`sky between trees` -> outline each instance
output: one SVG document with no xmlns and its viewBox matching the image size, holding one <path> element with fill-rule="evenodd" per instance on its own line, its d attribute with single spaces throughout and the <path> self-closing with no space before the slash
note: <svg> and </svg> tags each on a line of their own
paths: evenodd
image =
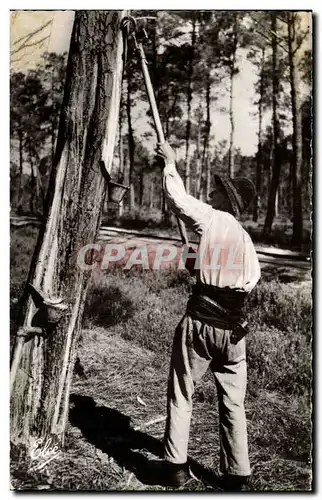
<svg viewBox="0 0 322 500">
<path fill-rule="evenodd" d="M 47 22 L 48 26 L 38 36 L 38 40 L 44 40 L 40 45 L 27 47 L 19 58 L 11 57 L 11 71 L 23 71 L 35 67 L 40 61 L 41 56 L 45 51 L 61 53 L 68 50 L 74 15 L 74 11 L 16 11 L 11 13 L 11 32 L 10 37 L 11 51 L 17 39 Z M 254 85 L 257 78 L 252 63 L 245 58 L 245 49 L 240 49 L 238 55 L 240 72 L 235 77 L 234 97 L 235 103 L 235 142 L 236 148 L 240 148 L 242 155 L 254 155 L 257 148 L 257 119 L 254 115 L 256 107 L 253 103 L 255 98 Z M 213 127 L 216 131 L 216 143 L 229 138 L 229 114 L 222 109 L 228 109 L 229 103 L 229 93 L 225 92 L 211 107 L 211 116 Z M 145 121 L 143 112 L 142 118 L 137 119 L 134 126 L 139 132 L 139 136 L 150 128 Z M 303 25 L 310 23 L 310 13 L 302 12 Z M 264 124 L 268 123 L 270 119 L 270 113 L 265 113 Z"/>
</svg>

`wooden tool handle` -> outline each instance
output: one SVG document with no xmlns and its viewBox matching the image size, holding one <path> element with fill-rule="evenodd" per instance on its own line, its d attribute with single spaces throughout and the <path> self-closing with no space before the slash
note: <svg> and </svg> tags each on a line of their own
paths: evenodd
<svg viewBox="0 0 322 500">
<path fill-rule="evenodd" d="M 156 102 L 154 92 L 151 81 L 144 52 L 143 47 L 139 42 L 138 47 L 143 75 L 149 102 L 151 108 L 153 119 L 155 125 L 158 141 L 158 142 L 163 143 L 165 142 L 165 138 Z M 183 222 L 177 217 L 177 221 L 181 238 L 183 244 L 188 245 L 188 238 L 186 228 Z"/>
<path fill-rule="evenodd" d="M 147 93 L 152 113 L 153 119 L 155 126 L 158 139 L 158 142 L 164 143 L 165 139 L 161 122 L 156 102 L 153 88 L 151 82 L 144 51 L 141 43 L 139 43 L 138 46 L 142 70 Z"/>
</svg>

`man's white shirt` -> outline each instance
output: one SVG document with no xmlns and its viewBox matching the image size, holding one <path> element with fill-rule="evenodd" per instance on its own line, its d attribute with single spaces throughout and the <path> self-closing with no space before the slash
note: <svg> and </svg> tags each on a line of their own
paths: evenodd
<svg viewBox="0 0 322 500">
<path fill-rule="evenodd" d="M 206 284 L 219 287 L 226 287 L 250 292 L 254 287 L 260 278 L 260 268 L 258 258 L 254 246 L 250 237 L 233 215 L 216 209 L 188 194 L 174 164 L 167 164 L 163 172 L 163 187 L 169 207 L 187 226 L 200 236 L 198 252 L 200 265 L 196 270 L 197 281 Z"/>
</svg>

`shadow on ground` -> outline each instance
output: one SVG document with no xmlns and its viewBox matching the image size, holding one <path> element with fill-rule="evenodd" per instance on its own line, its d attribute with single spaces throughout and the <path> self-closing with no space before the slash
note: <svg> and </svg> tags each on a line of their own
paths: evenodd
<svg viewBox="0 0 322 500">
<path fill-rule="evenodd" d="M 140 431 L 136 431 L 130 427 L 130 418 L 117 410 L 102 406 L 98 406 L 92 397 L 72 394 L 70 398 L 71 406 L 69 417 L 71 425 L 79 428 L 86 440 L 111 457 L 121 466 L 134 473 L 139 481 L 147 485 L 162 485 L 162 478 L 157 474 L 152 460 L 143 455 L 145 451 L 161 458 L 163 451 L 162 442 L 147 434 Z M 190 469 L 196 477 L 215 490 L 220 490 L 218 475 L 189 458 Z"/>
</svg>

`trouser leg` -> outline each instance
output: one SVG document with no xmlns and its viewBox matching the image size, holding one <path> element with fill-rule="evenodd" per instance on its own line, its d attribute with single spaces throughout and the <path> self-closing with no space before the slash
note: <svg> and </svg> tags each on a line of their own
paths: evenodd
<svg viewBox="0 0 322 500">
<path fill-rule="evenodd" d="M 186 463 L 187 459 L 187 454 L 192 408 L 192 398 L 196 382 L 204 375 L 211 360 L 210 356 L 205 345 L 204 338 L 206 333 L 200 322 L 193 321 L 189 316 L 185 316 L 178 326 L 175 335 L 173 345 L 168 386 L 168 395 L 167 418 L 165 434 L 165 451 L 164 456 L 167 461 L 178 464 Z"/>
<path fill-rule="evenodd" d="M 236 345 L 235 358 L 233 350 L 235 349 L 232 345 L 230 355 L 220 366 L 213 369 L 217 388 L 219 407 L 220 431 L 220 466 L 221 472 L 229 474 L 246 476 L 251 474 L 248 454 L 247 431 L 244 403 L 246 387 L 247 371 L 245 355 L 245 339 L 243 339 Z"/>
</svg>

